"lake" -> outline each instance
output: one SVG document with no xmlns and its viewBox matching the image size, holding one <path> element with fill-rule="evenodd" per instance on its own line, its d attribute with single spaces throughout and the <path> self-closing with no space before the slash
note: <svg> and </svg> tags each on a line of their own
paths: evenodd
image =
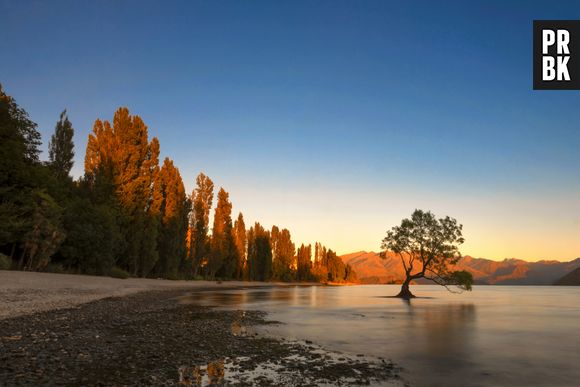
<svg viewBox="0 0 580 387">
<path fill-rule="evenodd" d="M 421 285 L 412 287 L 412 292 L 420 298 L 409 301 L 384 297 L 397 294 L 400 285 L 368 285 L 364 286 L 304 286 L 230 290 L 195 293 L 192 297 L 196 303 L 239 309 L 267 311 L 271 319 L 285 323 L 262 328 L 264 333 L 299 340 L 311 340 L 330 350 L 390 359 L 403 368 L 400 376 L 412 385 L 425 386 L 513 386 L 580 385 L 580 287 L 518 286 L 475 286 L 472 292 L 453 294 L 438 286 Z"/>
</svg>

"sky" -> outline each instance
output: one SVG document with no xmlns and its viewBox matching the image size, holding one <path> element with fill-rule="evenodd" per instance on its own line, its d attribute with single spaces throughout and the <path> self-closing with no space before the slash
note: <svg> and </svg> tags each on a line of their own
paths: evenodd
<svg viewBox="0 0 580 387">
<path fill-rule="evenodd" d="M 38 125 L 46 148 L 61 110 L 66 108 L 75 129 L 75 177 L 81 176 L 87 137 L 96 118 L 111 120 L 115 110 L 122 105 L 141 117 L 161 143 L 161 157 L 171 157 L 179 168 L 188 193 L 194 188 L 196 174 L 202 171 L 230 193 L 234 214 L 242 210 L 248 226 L 256 221 L 288 228 L 297 244 L 319 241 L 341 254 L 362 250 L 378 252 L 384 233 L 418 208 L 454 217 L 464 226 L 463 254 L 499 260 L 512 257 L 533 261 L 544 259 L 570 260 L 580 256 L 580 91 L 532 91 L 532 20 L 537 19 L 580 19 L 580 3 L 572 1 L 460 1 L 167 1 L 0 1 L 0 82 Z"/>
</svg>

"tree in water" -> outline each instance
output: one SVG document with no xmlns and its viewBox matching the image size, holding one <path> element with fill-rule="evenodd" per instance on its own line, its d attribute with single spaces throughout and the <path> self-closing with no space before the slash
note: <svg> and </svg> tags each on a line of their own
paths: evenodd
<svg viewBox="0 0 580 387">
<path fill-rule="evenodd" d="M 56 125 L 54 134 L 53 134 L 49 143 L 49 162 L 54 174 L 58 178 L 63 178 L 68 177 L 73 164 L 74 150 L 73 138 L 74 130 L 65 110 L 61 114 L 59 120 Z"/>
<path fill-rule="evenodd" d="M 384 251 L 391 251 L 398 254 L 402 262 L 406 276 L 400 292 L 397 297 L 409 299 L 414 297 L 409 288 L 411 281 L 422 278 L 432 281 L 450 290 L 449 286 L 455 286 L 461 290 L 471 290 L 473 279 L 471 273 L 464 271 L 453 271 L 454 266 L 461 258 L 458 246 L 464 242 L 462 235 L 462 225 L 458 224 L 457 220 L 448 216 L 444 218 L 437 219 L 434 214 L 429 211 L 426 212 L 418 209 L 413 212 L 411 219 L 403 219 L 400 226 L 393 227 L 382 241 L 381 247 Z"/>
</svg>

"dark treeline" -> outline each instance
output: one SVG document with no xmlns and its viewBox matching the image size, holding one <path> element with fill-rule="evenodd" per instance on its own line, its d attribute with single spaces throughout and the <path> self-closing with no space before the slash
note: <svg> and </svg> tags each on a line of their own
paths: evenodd
<svg viewBox="0 0 580 387">
<path fill-rule="evenodd" d="M 61 114 L 49 143 L 49 161 L 41 162 L 39 158 L 41 139 L 36 125 L 27 113 L 0 87 L 0 269 L 12 268 L 21 270 L 66 272 L 102 275 L 194 279 L 192 278 L 297 281 L 354 282 L 357 275 L 332 251 L 319 244 L 296 247 L 292 241 L 290 231 L 274 226 L 269 231 L 257 222 L 248 229 L 240 212 L 234 220 L 229 194 L 221 187 L 218 192 L 211 226 L 210 217 L 214 202 L 214 185 L 211 179 L 202 173 L 197 176 L 195 190 L 187 196 L 179 170 L 168 157 L 159 163 L 160 144 L 157 138 L 149 138 L 147 127 L 138 115 L 130 115 L 127 108 L 118 108 L 111 122 L 97 119 L 89 136 L 85 156 L 84 175 L 75 181 L 70 175 L 74 156 L 73 127 L 65 111 Z"/>
</svg>

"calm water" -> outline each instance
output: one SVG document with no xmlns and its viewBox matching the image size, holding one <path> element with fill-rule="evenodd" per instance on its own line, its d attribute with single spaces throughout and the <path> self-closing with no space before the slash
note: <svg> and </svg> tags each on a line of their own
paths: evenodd
<svg viewBox="0 0 580 387">
<path fill-rule="evenodd" d="M 382 297 L 396 294 L 400 287 L 393 285 L 374 286 L 269 288 L 197 293 L 191 297 L 197 302 L 208 305 L 219 305 L 229 308 L 268 311 L 271 318 L 286 324 L 266 327 L 269 333 L 294 339 L 311 340 L 330 349 L 353 354 L 363 354 L 391 359 L 403 368 L 402 377 L 413 385 L 446 386 L 488 386 L 541 385 L 580 386 L 580 287 L 478 286 L 471 292 L 452 294 L 437 286 L 417 286 L 412 289 L 415 295 L 425 297 L 407 301 Z"/>
</svg>

